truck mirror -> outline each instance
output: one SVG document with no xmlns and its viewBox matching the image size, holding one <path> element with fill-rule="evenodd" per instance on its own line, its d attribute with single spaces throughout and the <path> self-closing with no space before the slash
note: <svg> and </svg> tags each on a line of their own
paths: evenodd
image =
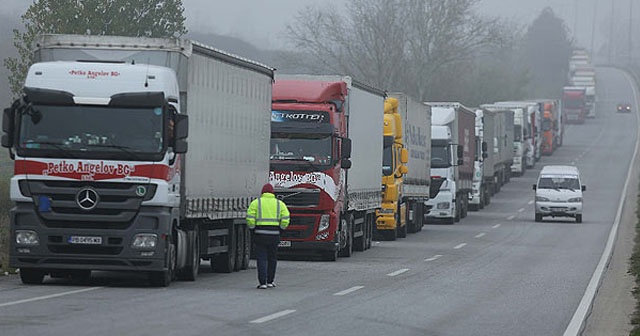
<svg viewBox="0 0 640 336">
<path fill-rule="evenodd" d="M 405 165 L 401 165 L 399 168 L 400 173 L 403 175 L 407 174 L 409 171 L 407 166 Z"/>
<path fill-rule="evenodd" d="M 13 126 L 14 128 L 13 121 L 13 109 L 11 108 L 5 108 L 3 113 L 2 124 L 2 129 L 4 133 L 6 133 L 11 136 L 13 132 Z"/>
<path fill-rule="evenodd" d="M 487 142 L 485 141 L 483 141 L 482 144 L 482 152 L 487 152 L 488 148 Z"/>
<path fill-rule="evenodd" d="M 341 157 L 344 159 L 350 158 L 351 154 L 351 140 L 347 138 L 343 138 L 341 142 Z M 349 169 L 347 168 L 346 168 L 344 169 Z M 349 166 L 350 168 L 350 163 Z"/>
<path fill-rule="evenodd" d="M 174 145 L 173 146 L 173 152 L 176 153 L 186 153 L 188 149 L 188 142 L 184 139 L 180 139 L 176 140 Z"/>
<path fill-rule="evenodd" d="M 457 157 L 458 159 L 462 159 L 463 157 L 463 148 L 460 144 L 457 148 Z"/>
<path fill-rule="evenodd" d="M 352 164 L 352 162 L 347 158 L 343 158 L 341 161 L 341 166 L 343 169 L 347 169 L 351 168 Z"/>
<path fill-rule="evenodd" d="M 401 156 L 400 160 L 402 164 L 406 164 L 407 163 L 409 159 L 408 150 L 406 148 L 402 148 L 401 152 Z M 403 174 L 405 174 L 404 172 Z"/>
<path fill-rule="evenodd" d="M 1 146 L 6 148 L 10 148 L 13 146 L 13 142 L 11 137 L 9 135 L 5 134 L 3 134 L 1 138 Z"/>
<path fill-rule="evenodd" d="M 183 114 L 176 114 L 174 123 L 173 130 L 174 139 L 178 140 L 182 139 L 186 139 L 188 136 L 188 116 Z"/>
</svg>

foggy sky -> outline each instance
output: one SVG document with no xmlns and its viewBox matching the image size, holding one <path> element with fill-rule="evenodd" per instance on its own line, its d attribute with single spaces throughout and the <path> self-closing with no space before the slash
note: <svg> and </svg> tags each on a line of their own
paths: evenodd
<svg viewBox="0 0 640 336">
<path fill-rule="evenodd" d="M 286 40 L 282 37 L 285 25 L 291 23 L 296 13 L 309 5 L 319 5 L 341 11 L 347 0 L 183 0 L 188 28 L 192 31 L 207 31 L 241 38 L 261 48 L 281 48 L 286 46 Z M 508 17 L 526 26 L 547 6 L 552 7 L 555 13 L 564 20 L 568 28 L 574 35 L 581 46 L 590 48 L 592 32 L 595 32 L 595 41 L 596 47 L 608 38 L 610 27 L 605 21 L 611 14 L 611 0 L 481 0 L 478 6 L 478 11 L 486 15 Z M 640 13 L 640 1 L 634 0 L 615 0 L 616 21 L 628 21 L 630 1 L 638 2 L 633 6 L 633 13 Z M 14 14 L 18 16 L 25 11 L 32 2 L 31 0 L 2 0 L 1 12 Z M 6 31 L 4 36 L 10 36 Z"/>
</svg>

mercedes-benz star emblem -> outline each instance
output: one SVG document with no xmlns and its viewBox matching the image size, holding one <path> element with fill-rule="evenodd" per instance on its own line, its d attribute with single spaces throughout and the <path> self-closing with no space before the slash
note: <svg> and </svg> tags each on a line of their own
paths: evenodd
<svg viewBox="0 0 640 336">
<path fill-rule="evenodd" d="M 99 201 L 99 197 L 97 193 L 94 189 L 90 188 L 84 188 L 79 191 L 76 196 L 76 201 L 79 207 L 85 210 L 91 210 L 96 207 Z"/>
</svg>

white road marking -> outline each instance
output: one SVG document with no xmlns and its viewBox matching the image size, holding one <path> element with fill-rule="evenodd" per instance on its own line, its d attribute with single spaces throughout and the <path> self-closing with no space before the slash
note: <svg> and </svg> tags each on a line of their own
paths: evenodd
<svg viewBox="0 0 640 336">
<path fill-rule="evenodd" d="M 475 238 L 480 238 L 486 235 L 486 233 L 482 232 L 484 233 L 480 233 L 475 236 Z"/>
<path fill-rule="evenodd" d="M 442 257 L 442 255 L 434 255 L 433 257 L 425 259 L 424 261 L 431 262 L 429 261 L 434 261 Z"/>
<path fill-rule="evenodd" d="M 454 249 L 460 249 L 468 244 L 466 243 L 462 243 L 454 247 Z"/>
<path fill-rule="evenodd" d="M 497 224 L 491 227 L 495 229 L 496 229 L 500 227 L 501 225 L 502 224 Z"/>
<path fill-rule="evenodd" d="M 508 217 L 507 220 L 513 220 L 515 217 L 515 215 L 512 215 Z"/>
<path fill-rule="evenodd" d="M 333 294 L 335 296 L 342 296 L 353 292 L 361 289 L 365 287 L 363 286 L 355 286 L 350 288 Z"/>
<path fill-rule="evenodd" d="M 285 310 L 269 315 L 250 321 L 250 323 L 262 323 L 270 321 L 290 314 L 295 312 L 297 310 L 288 309 L 290 310 Z"/>
<path fill-rule="evenodd" d="M 531 200 L 527 203 L 530 205 L 534 203 L 534 200 Z"/>
<path fill-rule="evenodd" d="M 75 294 L 92 291 L 105 288 L 106 287 L 92 287 L 71 291 L 48 295 L 26 299 L 16 301 L 8 302 L 0 304 L 0 307 L 5 307 L 15 305 L 32 302 L 50 299 Z"/>
<path fill-rule="evenodd" d="M 410 270 L 406 268 L 405 269 L 401 269 L 391 273 L 387 274 L 387 276 L 392 276 L 390 277 L 396 276 L 398 275 L 406 272 Z"/>
<path fill-rule="evenodd" d="M 525 211 L 525 209 L 523 208 L 521 208 L 517 211 L 520 213 Z"/>
</svg>

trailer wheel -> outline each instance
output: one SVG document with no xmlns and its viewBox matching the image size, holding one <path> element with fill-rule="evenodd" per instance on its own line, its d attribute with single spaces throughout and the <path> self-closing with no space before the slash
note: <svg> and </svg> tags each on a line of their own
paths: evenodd
<svg viewBox="0 0 640 336">
<path fill-rule="evenodd" d="M 400 238 L 406 238 L 407 234 L 407 226 L 410 224 L 406 223 L 403 227 L 401 224 L 400 216 L 398 212 L 395 217 L 396 223 L 397 237 Z"/>
<path fill-rule="evenodd" d="M 240 269 L 245 270 L 249 268 L 250 259 L 251 255 L 251 248 L 252 244 L 251 239 L 251 234 L 250 230 L 246 227 L 243 228 L 244 239 L 243 252 L 241 260 L 241 265 Z"/>
<path fill-rule="evenodd" d="M 199 272 L 200 262 L 200 238 L 199 229 L 196 224 L 193 229 L 187 233 L 187 244 L 189 244 L 187 254 L 188 261 L 186 266 L 179 272 L 178 277 L 181 280 L 191 281 L 195 281 Z"/>
<path fill-rule="evenodd" d="M 236 257 L 235 255 L 236 251 L 236 237 L 235 226 L 231 223 L 229 229 L 229 234 L 226 239 L 228 246 L 227 252 L 214 255 L 211 259 L 211 267 L 214 272 L 223 273 L 231 273 L 235 269 Z"/>
<path fill-rule="evenodd" d="M 366 231 L 367 235 L 366 241 L 366 245 L 365 249 L 370 249 L 372 245 L 373 235 L 373 230 L 375 223 L 375 214 L 369 214 L 366 218 L 366 223 L 367 227 Z"/>
<path fill-rule="evenodd" d="M 236 228 L 236 234 L 237 238 L 236 247 L 236 252 L 235 271 L 241 271 L 243 266 L 245 254 L 245 227 L 241 226 Z"/>
<path fill-rule="evenodd" d="M 165 287 L 169 286 L 173 278 L 175 270 L 176 258 L 176 253 L 175 244 L 171 241 L 168 242 L 167 261 L 167 270 L 163 271 L 155 272 L 151 272 L 149 275 L 149 281 L 153 287 Z"/>
<path fill-rule="evenodd" d="M 26 268 L 20 268 L 19 272 L 21 280 L 23 284 L 32 285 L 37 285 L 42 284 L 45 274 L 45 272 L 36 269 Z"/>
<path fill-rule="evenodd" d="M 321 256 L 323 261 L 333 261 L 333 262 L 337 261 L 338 257 L 338 249 L 336 249 L 332 251 L 323 251 Z"/>
<path fill-rule="evenodd" d="M 366 248 L 368 232 L 368 215 L 367 217 L 366 213 L 362 219 L 363 220 L 362 227 L 362 235 L 357 238 L 354 238 L 353 242 L 355 251 L 364 251 Z M 355 224 L 355 220 L 351 220 L 353 221 L 351 222 Z"/>
</svg>

